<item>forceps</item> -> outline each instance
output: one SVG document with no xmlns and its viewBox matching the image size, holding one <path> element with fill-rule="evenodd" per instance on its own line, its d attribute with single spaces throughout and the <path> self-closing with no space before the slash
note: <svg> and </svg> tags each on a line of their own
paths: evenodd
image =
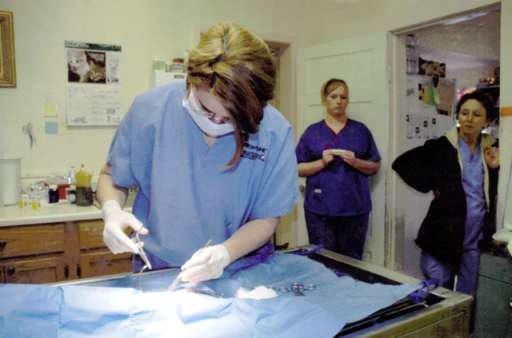
<svg viewBox="0 0 512 338">
<path fill-rule="evenodd" d="M 143 246 L 142 242 L 140 238 L 140 233 L 136 231 L 135 240 L 135 244 L 137 245 L 138 249 L 138 254 L 144 263 L 144 265 L 139 272 L 140 273 L 144 272 L 146 270 L 152 270 L 152 266 L 150 261 L 147 256 L 143 248 Z"/>
</svg>

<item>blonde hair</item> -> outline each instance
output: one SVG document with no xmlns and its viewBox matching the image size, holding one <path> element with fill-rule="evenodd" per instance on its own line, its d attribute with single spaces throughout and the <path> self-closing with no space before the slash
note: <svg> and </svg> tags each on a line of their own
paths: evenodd
<svg viewBox="0 0 512 338">
<path fill-rule="evenodd" d="M 344 86 L 348 95 L 349 89 L 347 83 L 343 80 L 341 79 L 331 78 L 323 84 L 320 91 L 321 97 L 321 102 L 325 102 L 325 98 L 334 90 L 341 86 Z"/>
<path fill-rule="evenodd" d="M 275 83 L 275 63 L 271 51 L 264 41 L 240 26 L 233 23 L 222 22 L 212 26 L 207 32 L 202 33 L 198 46 L 189 53 L 187 72 L 187 87 L 207 85 L 211 88 L 211 93 L 220 99 L 231 115 L 235 124 L 237 145 L 234 155 L 227 165 L 230 169 L 235 167 L 240 160 L 244 144 L 249 134 L 256 133 L 263 116 L 263 109 L 268 101 L 272 99 Z"/>
</svg>

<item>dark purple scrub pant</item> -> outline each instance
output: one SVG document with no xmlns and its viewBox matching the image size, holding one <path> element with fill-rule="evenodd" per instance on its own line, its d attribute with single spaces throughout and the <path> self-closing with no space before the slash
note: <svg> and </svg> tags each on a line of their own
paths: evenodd
<svg viewBox="0 0 512 338">
<path fill-rule="evenodd" d="M 329 250 L 361 260 L 363 255 L 364 246 L 368 227 L 369 213 L 365 214 L 352 216 L 334 217 L 316 214 L 305 209 L 305 216 L 310 243 L 320 245 Z"/>
</svg>

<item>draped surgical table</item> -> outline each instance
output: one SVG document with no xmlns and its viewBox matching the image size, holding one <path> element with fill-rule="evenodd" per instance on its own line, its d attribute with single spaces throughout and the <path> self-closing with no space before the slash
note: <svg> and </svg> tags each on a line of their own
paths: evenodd
<svg viewBox="0 0 512 338">
<path fill-rule="evenodd" d="M 177 269 L 168 269 L 139 274 L 129 273 L 51 285 L 13 285 L 0 286 L 0 295 L 3 304 L 0 308 L 0 337 L 28 337 L 36 331 L 38 337 L 62 336 L 69 337 L 267 337 L 353 337 L 358 336 L 381 337 L 464 337 L 468 335 L 472 297 L 440 288 L 433 290 L 423 289 L 418 294 L 419 280 L 315 247 L 307 247 L 292 252 L 275 254 L 266 262 L 244 270 L 232 272 L 230 276 L 204 283 L 199 287 L 168 292 L 166 288 L 177 274 Z M 251 288 L 262 285 L 277 291 L 278 297 L 264 300 L 240 299 L 234 296 L 234 290 L 240 287 Z"/>
<path fill-rule="evenodd" d="M 335 337 L 406 337 L 410 338 L 415 337 L 420 338 L 429 337 L 468 337 L 471 311 L 472 297 L 468 295 L 448 290 L 444 288 L 437 288 L 430 292 L 423 302 L 416 303 L 406 299 L 398 302 L 371 315 L 359 321 L 347 324 Z M 331 269 L 349 274 L 356 279 L 370 283 L 394 284 L 401 283 L 415 283 L 419 281 L 409 276 L 387 269 L 363 262 L 323 249 L 316 253 L 309 256 L 313 259 L 319 261 Z"/>
</svg>

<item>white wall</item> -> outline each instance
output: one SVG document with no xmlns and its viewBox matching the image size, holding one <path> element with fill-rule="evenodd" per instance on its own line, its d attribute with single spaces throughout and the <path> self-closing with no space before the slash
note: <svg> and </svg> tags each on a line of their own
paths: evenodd
<svg viewBox="0 0 512 338">
<path fill-rule="evenodd" d="M 502 117 L 500 124 L 500 161 L 501 159 L 500 173 L 498 221 L 498 226 L 502 226 L 501 222 L 504 213 L 512 231 L 512 190 L 506 191 L 507 178 L 509 178 L 511 168 L 512 156 L 512 116 Z M 501 107 L 512 107 L 512 44 L 509 42 L 512 41 L 512 0 L 502 0 L 501 29 L 501 72 L 500 103 Z M 506 197 L 508 194 L 508 205 L 504 205 Z M 512 182 L 509 182 L 510 186 L 512 186 Z"/>
<path fill-rule="evenodd" d="M 338 34 L 339 38 L 361 35 L 366 35 L 378 32 L 383 32 L 392 31 L 411 26 L 416 26 L 440 18 L 499 2 L 492 0 L 431 0 L 427 2 L 422 0 L 331 0 L 331 2 L 340 4 L 343 9 L 338 21 L 339 25 Z"/>
<path fill-rule="evenodd" d="M 329 2 L 282 0 L 278 1 L 192 0 L 188 1 L 170 0 L 114 0 L 110 1 L 92 0 L 0 0 L 0 9 L 14 12 L 17 83 L 17 89 L 0 88 L 0 152 L 22 154 L 22 176 L 46 175 L 50 173 L 65 173 L 70 165 L 84 164 L 97 172 L 103 162 L 115 128 L 65 128 L 65 101 L 66 79 L 64 45 L 65 40 L 118 44 L 122 46 L 121 80 L 123 85 L 122 100 L 122 110 L 127 110 L 134 96 L 149 88 L 151 75 L 150 70 L 153 57 L 160 56 L 167 58 L 182 56 L 185 50 L 192 47 L 200 30 L 220 20 L 234 21 L 267 38 L 288 40 L 293 42 L 291 53 L 298 47 L 313 42 L 318 38 L 335 39 L 335 31 L 318 28 L 312 31 L 308 27 L 324 27 L 323 21 L 333 22 L 341 10 Z M 61 124 L 58 135 L 44 135 L 43 103 L 46 97 L 53 97 L 58 104 Z M 295 102 L 294 85 L 289 83 L 280 88 L 283 94 L 282 105 L 288 112 L 294 112 Z M 30 149 L 27 137 L 21 133 L 22 126 L 30 121 L 33 125 L 37 143 Z M 292 76 L 289 69 L 284 69 L 285 74 Z"/>
<path fill-rule="evenodd" d="M 487 0 L 432 0 L 427 7 L 421 0 L 366 0 L 362 1 L 266 0 L 253 1 L 247 0 L 192 0 L 188 1 L 170 0 L 113 0 L 109 1 L 93 0 L 0 0 L 0 8 L 14 12 L 17 79 L 17 89 L 0 88 L 0 152 L 22 154 L 22 175 L 44 175 L 54 172 L 65 172 L 68 166 L 83 163 L 91 169 L 99 168 L 103 163 L 107 149 L 114 132 L 114 128 L 78 128 L 68 129 L 62 124 L 58 135 L 44 135 L 42 113 L 45 96 L 54 97 L 59 107 L 59 119 L 64 122 L 65 115 L 65 66 L 63 42 L 67 40 L 120 44 L 123 48 L 121 74 L 123 83 L 122 106 L 125 111 L 135 95 L 149 87 L 151 59 L 156 56 L 173 57 L 182 55 L 184 50 L 192 47 L 199 29 L 221 20 L 232 20 L 265 37 L 279 37 L 293 41 L 290 54 L 293 63 L 296 49 L 309 44 L 380 31 L 390 30 L 491 3 Z M 288 111 L 295 111 L 295 85 L 283 85 L 281 92 L 287 91 L 290 95 L 283 95 L 282 106 Z M 28 122 L 33 122 L 37 143 L 33 149 L 29 149 L 27 137 L 21 133 L 21 127 Z"/>
</svg>

